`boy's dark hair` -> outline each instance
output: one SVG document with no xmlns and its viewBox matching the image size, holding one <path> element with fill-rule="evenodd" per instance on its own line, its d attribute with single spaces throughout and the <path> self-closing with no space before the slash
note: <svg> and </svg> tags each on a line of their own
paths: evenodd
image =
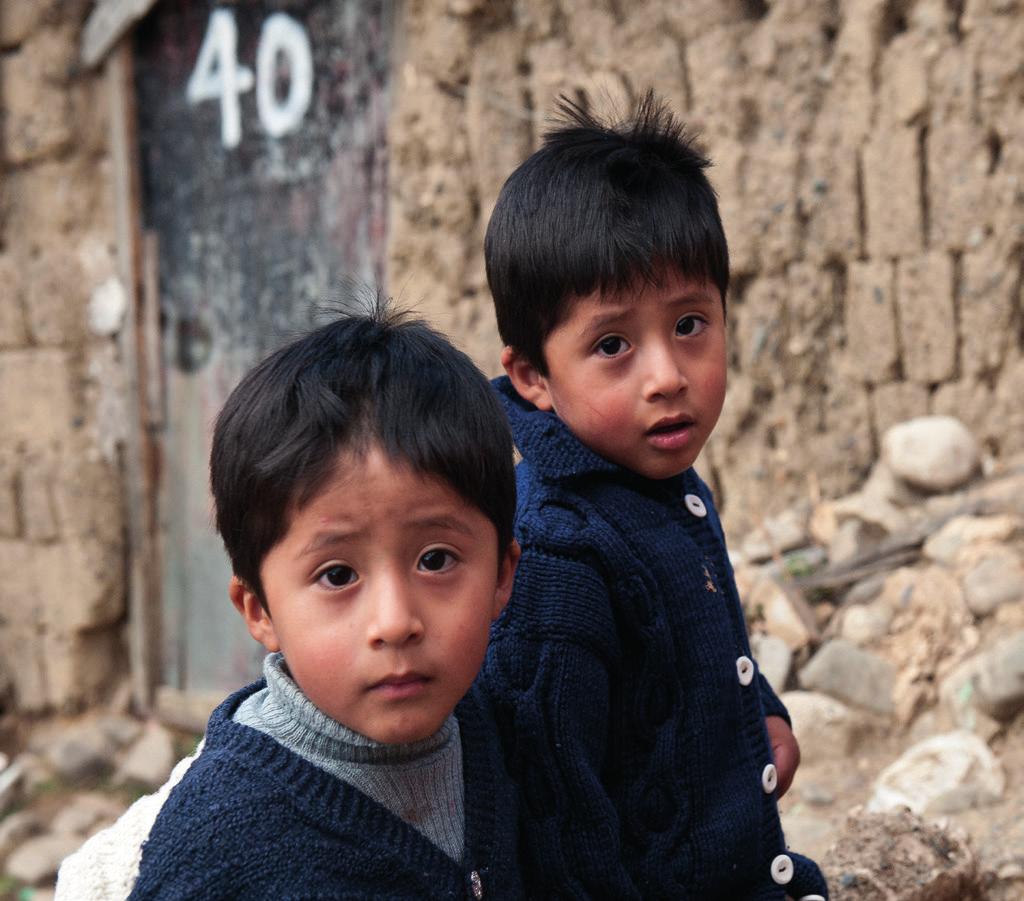
<svg viewBox="0 0 1024 901">
<path fill-rule="evenodd" d="M 501 554 L 511 541 L 515 502 L 512 438 L 508 422 L 488 382 L 470 359 L 426 324 L 391 311 L 380 300 L 370 312 L 344 316 L 279 349 L 253 368 L 232 392 L 216 420 L 209 471 L 218 527 L 236 575 L 267 606 L 259 571 L 264 557 L 287 532 L 293 510 L 309 503 L 335 469 L 340 450 L 360 452 L 375 444 L 419 473 L 440 478 L 495 524 Z"/>
<path fill-rule="evenodd" d="M 546 375 L 543 341 L 567 314 L 571 299 L 592 293 L 627 289 L 639 278 L 656 280 L 662 265 L 676 266 L 687 277 L 709 281 L 718 287 L 724 302 L 729 280 L 728 249 L 714 191 L 704 172 L 710 162 L 694 148 L 691 138 L 655 93 L 645 93 L 630 117 L 620 124 L 605 124 L 579 104 L 563 97 L 556 104 L 561 122 L 545 135 L 542 147 L 523 162 L 505 182 L 489 223 L 485 240 L 486 271 L 502 339 Z"/>
</svg>

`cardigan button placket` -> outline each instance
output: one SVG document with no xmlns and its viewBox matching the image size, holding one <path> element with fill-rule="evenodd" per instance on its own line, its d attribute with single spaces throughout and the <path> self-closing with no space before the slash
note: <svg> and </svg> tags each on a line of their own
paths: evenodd
<svg viewBox="0 0 1024 901">
<path fill-rule="evenodd" d="M 794 869 L 792 860 L 787 854 L 780 854 L 773 859 L 770 870 L 772 879 L 776 884 L 783 885 L 787 884 L 792 880 L 794 873 Z"/>
<path fill-rule="evenodd" d="M 707 516 L 707 508 L 703 501 L 698 495 L 690 493 L 684 496 L 684 503 L 691 514 L 699 518 L 703 518 Z"/>
<path fill-rule="evenodd" d="M 736 664 L 738 680 L 741 686 L 746 687 L 750 685 L 753 680 L 755 671 L 753 661 L 748 657 L 744 655 L 736 659 Z"/>
</svg>

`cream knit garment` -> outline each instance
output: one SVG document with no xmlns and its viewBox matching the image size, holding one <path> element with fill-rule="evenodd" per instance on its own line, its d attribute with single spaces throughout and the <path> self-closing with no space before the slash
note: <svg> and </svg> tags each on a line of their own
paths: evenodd
<svg viewBox="0 0 1024 901">
<path fill-rule="evenodd" d="M 136 880 L 140 864 L 142 844 L 147 837 L 166 798 L 202 750 L 202 741 L 194 753 L 180 761 L 174 768 L 166 783 L 154 793 L 140 798 L 112 825 L 88 839 L 81 848 L 63 861 L 58 873 L 55 901 L 122 901 L 129 896 Z"/>
</svg>

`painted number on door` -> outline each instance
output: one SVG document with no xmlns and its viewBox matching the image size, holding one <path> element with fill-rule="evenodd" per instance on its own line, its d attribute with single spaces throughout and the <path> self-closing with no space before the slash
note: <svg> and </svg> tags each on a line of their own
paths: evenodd
<svg viewBox="0 0 1024 901">
<path fill-rule="evenodd" d="M 196 104 L 208 100 L 219 100 L 221 110 L 221 140 L 225 148 L 236 148 L 241 138 L 240 95 L 255 86 L 258 116 L 263 129 L 272 137 L 280 137 L 296 130 L 302 122 L 312 98 L 313 80 L 312 52 L 306 30 L 299 22 L 282 13 L 274 13 L 264 22 L 257 47 L 256 73 L 237 61 L 237 28 L 234 11 L 219 8 L 212 13 L 194 68 L 186 87 L 186 97 L 189 103 Z M 282 97 L 279 92 L 279 72 L 288 72 L 287 90 Z"/>
</svg>

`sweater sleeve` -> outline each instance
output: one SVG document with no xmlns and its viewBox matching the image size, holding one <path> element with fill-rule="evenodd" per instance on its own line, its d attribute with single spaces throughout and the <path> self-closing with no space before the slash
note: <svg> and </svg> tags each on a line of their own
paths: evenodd
<svg viewBox="0 0 1024 901">
<path fill-rule="evenodd" d="M 792 726 L 790 716 L 785 706 L 776 694 L 765 676 L 758 670 L 758 679 L 759 689 L 766 718 L 767 716 L 778 716 L 785 720 L 788 725 Z"/>
<path fill-rule="evenodd" d="M 55 901 L 120 901 L 130 895 L 138 873 L 142 846 L 171 790 L 177 785 L 203 748 L 201 744 L 195 753 L 179 762 L 174 768 L 166 783 L 156 792 L 138 799 L 114 824 L 94 835 L 76 852 L 65 859 L 60 866 L 55 893 Z"/>
<path fill-rule="evenodd" d="M 641 895 L 623 865 L 621 823 L 602 777 L 609 734 L 610 663 L 614 653 L 614 629 L 608 593 L 600 576 L 589 565 L 527 549 L 521 562 L 511 604 L 495 630 L 484 670 L 485 685 L 494 700 L 508 765 L 522 792 L 521 834 L 525 852 L 524 881 L 528 896 L 598 899 L 638 899 Z"/>
</svg>

